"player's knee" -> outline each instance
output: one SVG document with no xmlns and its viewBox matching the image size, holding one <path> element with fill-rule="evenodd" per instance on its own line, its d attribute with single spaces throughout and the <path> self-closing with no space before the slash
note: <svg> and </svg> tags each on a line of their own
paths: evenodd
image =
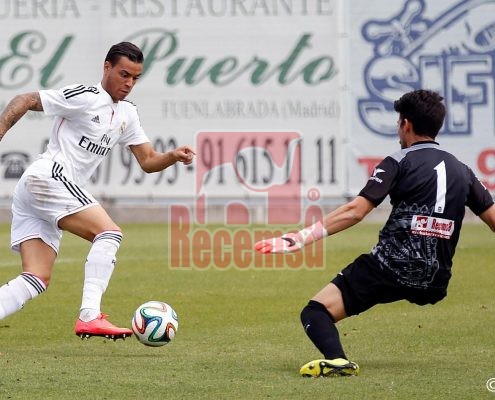
<svg viewBox="0 0 495 400">
<path fill-rule="evenodd" d="M 306 306 L 302 310 L 300 314 L 301 322 L 305 327 L 309 321 L 315 317 L 322 313 L 329 317 L 334 322 L 336 322 L 334 318 L 326 307 L 322 304 L 314 300 L 310 300 Z"/>
</svg>

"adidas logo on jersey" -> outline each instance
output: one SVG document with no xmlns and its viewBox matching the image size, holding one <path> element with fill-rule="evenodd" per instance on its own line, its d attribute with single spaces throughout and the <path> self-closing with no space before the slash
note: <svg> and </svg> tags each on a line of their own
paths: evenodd
<svg viewBox="0 0 495 400">
<path fill-rule="evenodd" d="M 100 124 L 99 115 L 96 115 L 95 117 L 91 119 L 91 121 L 96 123 Z"/>
</svg>

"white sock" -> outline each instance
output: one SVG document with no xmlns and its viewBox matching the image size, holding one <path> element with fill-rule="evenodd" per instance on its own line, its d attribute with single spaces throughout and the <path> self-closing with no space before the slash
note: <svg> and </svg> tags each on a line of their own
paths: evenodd
<svg viewBox="0 0 495 400">
<path fill-rule="evenodd" d="M 83 321 L 87 322 L 98 317 L 100 313 L 101 300 L 104 292 L 105 292 L 114 269 L 116 258 L 116 254 L 119 248 L 122 237 L 122 233 L 118 231 L 105 231 L 95 237 L 87 258 L 85 266 L 85 275 L 82 299 L 79 318 Z"/>
<path fill-rule="evenodd" d="M 27 301 L 32 299 L 46 290 L 46 286 L 44 282 L 33 274 L 27 272 L 26 271 L 12 280 L 0 287 L 0 320 L 22 309 L 24 305 Z"/>
</svg>

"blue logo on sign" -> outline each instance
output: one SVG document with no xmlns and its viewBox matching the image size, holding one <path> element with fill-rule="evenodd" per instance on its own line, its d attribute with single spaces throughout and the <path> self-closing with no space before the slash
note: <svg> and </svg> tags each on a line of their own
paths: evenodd
<svg viewBox="0 0 495 400">
<path fill-rule="evenodd" d="M 495 85 L 493 60 L 495 55 L 495 0 L 464 0 L 447 9 L 435 19 L 428 19 L 424 17 L 425 0 L 407 0 L 399 13 L 389 19 L 368 21 L 362 28 L 362 35 L 366 41 L 373 45 L 373 55 L 364 69 L 364 81 L 368 95 L 358 101 L 359 115 L 364 124 L 374 133 L 385 136 L 396 136 L 396 114 L 393 108 L 393 102 L 406 92 L 421 88 L 435 90 L 444 97 L 448 112 L 442 132 L 443 135 L 463 135 L 472 134 L 473 112 L 482 107 L 493 106 Z"/>
</svg>

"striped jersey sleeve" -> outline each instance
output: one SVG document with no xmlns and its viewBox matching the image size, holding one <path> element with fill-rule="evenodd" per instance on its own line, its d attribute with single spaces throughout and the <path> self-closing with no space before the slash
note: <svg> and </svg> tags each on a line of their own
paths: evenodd
<svg viewBox="0 0 495 400">
<path fill-rule="evenodd" d="M 97 87 L 93 86 L 87 86 L 80 84 L 75 84 L 58 89 L 42 90 L 39 91 L 40 96 L 44 111 L 47 116 L 58 116 L 68 118 L 79 113 L 87 108 L 89 103 L 99 92 Z"/>
</svg>

